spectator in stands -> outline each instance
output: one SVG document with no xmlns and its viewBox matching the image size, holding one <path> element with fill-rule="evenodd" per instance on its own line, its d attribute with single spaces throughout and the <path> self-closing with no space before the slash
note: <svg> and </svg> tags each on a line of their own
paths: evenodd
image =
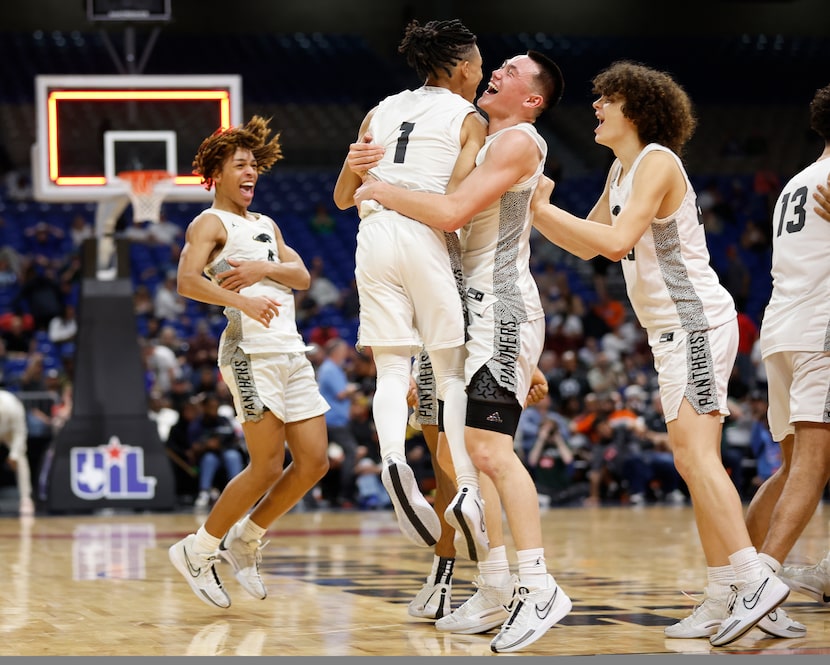
<svg viewBox="0 0 830 665">
<path fill-rule="evenodd" d="M 49 322 L 47 330 L 49 341 L 57 347 L 61 358 L 74 353 L 75 343 L 78 331 L 78 325 L 75 306 L 71 303 L 65 302 L 61 313 L 52 318 Z"/>
<path fill-rule="evenodd" d="M 602 393 L 603 411 L 608 411 L 608 422 L 614 432 L 613 441 L 613 452 L 607 450 L 608 473 L 615 488 L 619 486 L 620 498 L 626 498 L 631 505 L 642 505 L 646 502 L 652 471 L 644 452 L 643 440 L 645 432 L 645 425 L 642 413 L 645 397 L 640 387 L 635 385 L 625 388 L 624 399 L 617 390 Z"/>
<path fill-rule="evenodd" d="M 622 371 L 622 363 L 617 360 L 613 360 L 606 352 L 599 350 L 596 354 L 593 365 L 588 370 L 586 374 L 586 378 L 592 392 L 601 393 L 619 390 L 624 386 L 623 381 L 625 377 Z"/>
<path fill-rule="evenodd" d="M 327 341 L 325 348 L 326 356 L 317 371 L 317 380 L 321 394 L 331 407 L 325 416 L 328 438 L 329 442 L 336 442 L 343 449 L 343 459 L 339 469 L 330 469 L 328 474 L 338 474 L 333 496 L 324 497 L 333 505 L 349 505 L 353 503 L 354 487 L 354 472 L 358 443 L 350 426 L 351 402 L 360 395 L 360 386 L 350 380 L 348 373 L 351 363 L 352 354 L 350 345 L 340 337 Z M 331 483 L 326 483 L 327 487 L 332 487 Z"/>
<path fill-rule="evenodd" d="M 725 253 L 726 262 L 721 276 L 721 280 L 724 286 L 737 302 L 746 303 L 749 296 L 751 283 L 749 270 L 735 244 L 731 244 L 727 246 Z"/>
<path fill-rule="evenodd" d="M 192 390 L 194 394 L 216 392 L 221 382 L 221 377 L 218 366 L 214 366 L 202 365 L 199 369 L 191 372 L 191 376 Z"/>
<path fill-rule="evenodd" d="M 169 268 L 175 269 L 175 259 L 178 254 L 177 250 L 180 248 L 184 240 L 184 231 L 182 227 L 169 219 L 164 210 L 162 208 L 158 221 L 148 223 L 146 230 L 146 241 L 151 244 L 167 247 L 172 251 L 169 256 L 170 262 Z M 160 257 L 165 258 L 163 254 Z"/>
<path fill-rule="evenodd" d="M 617 498 L 619 493 L 617 462 L 617 450 L 614 439 L 614 431 L 609 422 L 607 411 L 598 411 L 593 419 L 587 432 L 587 445 L 579 452 L 589 463 L 587 474 L 589 485 L 588 496 L 584 498 L 583 505 L 595 507 L 600 506 L 605 499 Z"/>
<path fill-rule="evenodd" d="M 72 249 L 76 252 L 80 251 L 83 244 L 86 239 L 94 237 L 94 230 L 91 225 L 81 213 L 77 213 L 73 217 L 70 223 L 68 234 L 71 242 Z"/>
<path fill-rule="evenodd" d="M 161 321 L 167 323 L 178 322 L 186 310 L 186 301 L 177 293 L 176 276 L 175 271 L 168 271 L 165 275 L 164 280 L 157 286 L 153 299 L 153 312 L 155 317 Z"/>
<path fill-rule="evenodd" d="M 551 404 L 549 393 L 541 400 L 532 406 L 524 409 L 519 417 L 518 426 L 514 438 L 514 446 L 516 453 L 524 463 L 528 467 L 528 456 L 531 449 L 535 443 L 538 435 L 539 428 Z"/>
<path fill-rule="evenodd" d="M 764 482 L 778 470 L 782 462 L 782 452 L 780 443 L 773 440 L 767 417 L 768 404 L 767 399 L 767 389 L 764 385 L 753 390 L 750 396 L 750 407 L 753 419 L 749 442 L 749 446 L 756 463 L 755 473 L 751 483 L 754 492 Z"/>
<path fill-rule="evenodd" d="M 584 335 L 583 318 L 585 314 L 585 305 L 581 296 L 571 291 L 567 284 L 567 279 L 563 279 L 559 300 L 555 301 L 555 307 L 552 313 L 546 317 L 546 326 L 545 347 L 555 349 L 561 353 L 578 350 L 583 343 Z"/>
<path fill-rule="evenodd" d="M 231 420 L 219 413 L 220 400 L 214 392 L 201 395 L 201 412 L 190 424 L 188 431 L 189 446 L 195 449 L 199 472 L 199 492 L 193 507 L 197 509 L 205 509 L 217 498 L 224 483 L 219 483 L 218 474 L 221 468 L 225 475 L 224 482 L 228 481 L 241 472 L 245 464 L 244 447 Z"/>
<path fill-rule="evenodd" d="M 180 412 L 185 404 L 197 393 L 194 389 L 194 385 L 190 374 L 183 372 L 173 379 L 171 388 L 167 396 L 170 403 L 171 407 Z"/>
<path fill-rule="evenodd" d="M 377 371 L 371 347 L 356 351 L 353 360 L 350 376 L 351 380 L 359 385 L 361 393 L 368 396 L 374 396 L 377 382 Z"/>
<path fill-rule="evenodd" d="M 600 345 L 604 352 L 614 361 L 621 361 L 624 354 L 629 353 L 643 347 L 647 348 L 642 327 L 630 320 L 627 309 L 622 314 L 622 320 L 615 328 L 611 328 L 600 338 Z"/>
<path fill-rule="evenodd" d="M 212 331 L 209 321 L 205 318 L 197 318 L 194 332 L 187 340 L 187 347 L 185 353 L 185 361 L 192 371 L 197 372 L 203 367 L 217 368 L 218 355 L 218 339 Z"/>
<path fill-rule="evenodd" d="M 65 245 L 66 236 L 64 231 L 59 227 L 41 220 L 33 226 L 24 229 L 24 236 L 25 244 L 24 249 L 25 253 L 35 265 L 42 267 L 51 266 L 57 266 L 63 259 L 67 249 Z"/>
<path fill-rule="evenodd" d="M 740 238 L 741 247 L 750 252 L 761 253 L 767 252 L 770 248 L 771 239 L 763 226 L 754 220 L 749 219 L 745 223 Z"/>
<path fill-rule="evenodd" d="M 140 318 L 148 318 L 154 315 L 154 307 L 153 298 L 147 283 L 140 283 L 135 286 L 133 294 L 133 307 L 135 315 Z"/>
<path fill-rule="evenodd" d="M 591 311 L 597 314 L 607 327 L 608 330 L 615 330 L 619 328 L 626 319 L 626 308 L 622 301 L 611 296 L 606 282 L 603 280 L 596 286 L 597 299 L 590 307 Z"/>
<path fill-rule="evenodd" d="M 644 429 L 643 438 L 644 453 L 651 470 L 652 483 L 651 487 L 656 499 L 678 505 L 685 502 L 686 496 L 682 489 L 683 482 L 674 464 L 674 458 L 670 448 L 660 392 L 656 390 L 652 393 L 650 403 L 646 405 L 643 414 Z"/>
<path fill-rule="evenodd" d="M 199 470 L 198 466 L 201 450 L 198 446 L 191 445 L 189 434 L 190 426 L 201 413 L 201 405 L 198 397 L 191 396 L 180 404 L 177 410 L 178 417 L 175 423 L 171 426 L 165 442 L 166 453 L 171 460 L 176 488 L 176 495 L 182 500 L 191 500 L 198 494 L 199 486 Z"/>
<path fill-rule="evenodd" d="M 0 336 L 3 340 L 7 356 L 12 358 L 16 357 L 23 358 L 27 358 L 35 349 L 36 342 L 34 334 L 32 319 L 19 313 L 10 313 L 3 321 L 3 325 L 0 329 Z"/>
<path fill-rule="evenodd" d="M 325 273 L 325 263 L 322 256 L 318 255 L 313 257 L 309 268 L 309 272 L 311 276 L 311 282 L 309 288 L 306 292 L 306 297 L 311 299 L 319 310 L 331 306 L 337 307 L 341 303 L 342 295 L 339 289 L 329 277 Z"/>
<path fill-rule="evenodd" d="M 309 225 L 312 231 L 318 235 L 330 235 L 335 231 L 336 223 L 334 218 L 323 203 L 320 202 L 316 205 L 314 213 L 309 221 Z"/>
<path fill-rule="evenodd" d="M 22 263 L 22 258 L 11 246 L 5 245 L 0 248 L 0 292 L 8 294 L 11 296 L 9 303 L 17 293 L 20 287 L 21 282 L 20 277 L 20 271 Z"/>
<path fill-rule="evenodd" d="M 352 401 L 352 413 L 351 426 L 358 444 L 354 473 L 355 479 L 355 499 L 359 508 L 364 509 L 383 509 L 392 507 L 391 499 L 381 480 L 382 465 L 379 444 L 371 413 L 371 403 L 368 397 L 361 395 Z"/>
<path fill-rule="evenodd" d="M 570 502 L 574 498 L 571 491 L 575 457 L 566 440 L 566 433 L 557 414 L 547 411 L 544 415 L 538 427 L 535 440 L 527 453 L 526 462 L 540 497 L 545 496 L 554 504 L 562 504 Z M 544 400 L 537 404 L 544 404 Z"/>
<path fill-rule="evenodd" d="M 63 312 L 64 304 L 64 295 L 54 267 L 50 264 L 41 265 L 29 260 L 23 270 L 23 277 L 18 295 L 16 308 L 21 311 L 25 311 L 32 315 L 35 331 L 47 331 L 50 320 Z"/>
<path fill-rule="evenodd" d="M 154 389 L 165 395 L 170 392 L 175 379 L 182 374 L 181 367 L 173 350 L 161 343 L 141 339 L 140 344 L 142 352 L 142 358 L 145 368 L 148 393 Z"/>
<path fill-rule="evenodd" d="M 575 351 L 569 350 L 561 354 L 559 369 L 552 376 L 549 384 L 551 389 L 551 397 L 555 404 L 561 404 L 571 397 L 577 397 L 582 399 L 591 392 L 590 384 L 587 378 L 587 372 L 581 364 Z"/>
<path fill-rule="evenodd" d="M 34 351 L 28 357 L 27 363 L 16 383 L 18 389 L 22 391 L 27 391 L 34 392 L 43 391 L 47 390 L 46 379 L 45 356 L 40 352 Z"/>
<path fill-rule="evenodd" d="M 752 356 L 754 346 L 759 337 L 760 329 L 753 319 L 746 313 L 746 300 L 736 297 L 736 305 L 739 334 L 738 349 L 735 366 L 739 379 L 750 390 L 756 386 L 756 371 Z"/>
</svg>

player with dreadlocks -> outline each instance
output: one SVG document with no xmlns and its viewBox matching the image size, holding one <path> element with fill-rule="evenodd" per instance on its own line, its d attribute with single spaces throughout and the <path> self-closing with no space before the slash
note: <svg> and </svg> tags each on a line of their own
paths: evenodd
<svg viewBox="0 0 830 665">
<path fill-rule="evenodd" d="M 432 365 L 445 433 L 458 488 L 443 515 L 464 541 L 462 554 L 474 560 L 486 555 L 488 546 L 478 474 L 464 446 L 466 399 L 464 376 L 465 314 L 456 279 L 460 277 L 460 252 L 457 234 L 438 231 L 368 200 L 358 211 L 360 218 L 356 255 L 356 282 L 361 306 L 357 347 L 372 347 L 378 380 L 372 408 L 383 462 L 381 478 L 391 497 L 401 532 L 420 547 L 435 546 L 442 534 L 442 523 L 435 509 L 423 496 L 404 452 L 408 412 L 407 397 L 413 355 L 424 349 Z M 365 179 L 375 179 L 415 190 L 445 193 L 472 170 L 476 155 L 486 136 L 486 123 L 473 104 L 482 75 L 482 59 L 474 35 L 458 20 L 410 22 L 398 49 L 423 82 L 420 87 L 390 95 L 368 112 L 360 127 L 357 141 L 377 144 L 384 157 L 369 170 L 346 158 L 334 191 L 334 201 L 342 210 L 354 205 L 353 194 Z M 450 553 L 439 554 L 437 547 L 432 576 L 409 613 L 436 619 L 449 612 L 448 580 L 451 574 Z"/>
<path fill-rule="evenodd" d="M 203 141 L 193 162 L 194 172 L 202 177 L 206 189 L 216 188 L 212 207 L 198 214 L 188 226 L 178 268 L 178 293 L 194 300 L 223 307 L 228 322 L 220 339 L 218 363 L 222 377 L 232 393 L 237 418 L 243 430 L 251 463 L 229 481 L 201 527 L 169 548 L 169 558 L 201 600 L 210 605 L 226 608 L 232 603 L 215 570 L 216 562 L 227 559 L 243 589 L 258 600 L 268 595 L 259 570 L 263 537 L 270 524 L 291 509 L 328 471 L 327 436 L 324 414 L 329 408 L 319 391 L 305 344 L 296 327 L 293 290 L 308 289 L 310 274 L 298 253 L 287 245 L 278 226 L 268 215 L 249 211 L 258 177 L 282 157 L 278 134 L 270 138 L 269 120 L 255 116 L 244 126 L 218 130 Z M 291 454 L 291 462 L 283 469 L 286 443 Z"/>
</svg>

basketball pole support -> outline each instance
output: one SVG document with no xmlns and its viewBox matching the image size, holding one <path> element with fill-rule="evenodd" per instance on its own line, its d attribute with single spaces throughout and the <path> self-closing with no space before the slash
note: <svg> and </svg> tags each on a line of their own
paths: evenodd
<svg viewBox="0 0 830 665">
<path fill-rule="evenodd" d="M 51 513 L 86 513 L 104 509 L 147 510 L 173 510 L 176 504 L 174 474 L 156 425 L 149 417 L 144 368 L 135 319 L 129 257 L 129 239 L 107 237 L 87 238 L 82 248 L 82 275 L 71 417 L 53 439 L 47 462 L 46 509 Z M 116 264 L 113 279 L 98 279 L 102 242 L 111 245 Z"/>
</svg>

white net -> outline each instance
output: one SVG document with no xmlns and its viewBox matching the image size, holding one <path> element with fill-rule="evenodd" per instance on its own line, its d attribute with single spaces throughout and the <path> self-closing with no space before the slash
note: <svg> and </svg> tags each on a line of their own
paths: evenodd
<svg viewBox="0 0 830 665">
<path fill-rule="evenodd" d="M 133 221 L 137 223 L 144 221 L 155 223 L 160 222 L 161 206 L 166 196 L 175 184 L 174 176 L 167 172 L 159 170 L 146 170 L 144 171 L 126 171 L 118 173 L 118 178 L 128 184 L 127 192 L 131 200 L 133 212 Z"/>
</svg>

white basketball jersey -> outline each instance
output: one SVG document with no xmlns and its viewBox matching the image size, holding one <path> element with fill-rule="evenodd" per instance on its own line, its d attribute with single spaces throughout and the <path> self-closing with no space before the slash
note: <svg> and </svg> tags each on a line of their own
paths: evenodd
<svg viewBox="0 0 830 665">
<path fill-rule="evenodd" d="M 269 352 L 303 352 L 308 348 L 297 329 L 295 315 L 294 294 L 292 289 L 270 279 L 266 279 L 242 289 L 240 293 L 247 296 L 266 295 L 280 302 L 279 313 L 266 327 L 237 309 L 226 307 L 224 312 L 228 322 L 220 341 L 220 365 L 226 364 L 232 352 L 239 346 L 247 354 Z M 214 282 L 219 283 L 216 275 L 232 268 L 227 260 L 280 262 L 275 234 L 274 221 L 268 216 L 257 213 L 250 213 L 255 219 L 240 216 L 228 211 L 211 208 L 205 212 L 213 213 L 220 219 L 227 232 L 227 240 L 222 250 L 204 269 L 204 274 Z"/>
<path fill-rule="evenodd" d="M 489 305 L 494 297 L 511 311 L 517 322 L 530 321 L 544 316 L 537 285 L 529 267 L 531 223 L 530 201 L 543 171 L 547 153 L 547 144 L 531 123 L 519 123 L 488 136 L 476 159 L 477 166 L 483 161 L 489 148 L 498 137 L 509 131 L 522 131 L 531 136 L 539 147 L 539 164 L 534 174 L 525 181 L 514 185 L 489 207 L 476 215 L 461 230 L 462 264 L 468 307 L 476 310 Z"/>
<path fill-rule="evenodd" d="M 382 144 L 386 149 L 383 160 L 369 172 L 381 181 L 414 190 L 444 193 L 460 152 L 460 135 L 462 125 L 468 114 L 477 112 L 473 104 L 446 88 L 430 86 L 424 86 L 414 90 L 406 90 L 386 98 L 378 104 L 370 122 L 369 129 L 375 143 Z"/>
<path fill-rule="evenodd" d="M 612 164 L 609 197 L 613 223 L 624 208 L 631 194 L 632 184 L 641 161 L 650 151 L 661 150 L 673 156 L 682 172 L 686 183 L 686 194 L 678 209 L 667 218 L 655 219 L 621 263 L 628 296 L 639 322 L 649 332 L 649 338 L 678 329 L 693 332 L 703 331 L 720 326 L 736 317 L 734 299 L 723 286 L 711 265 L 705 234 L 696 203 L 696 195 L 680 159 L 669 148 L 656 144 L 649 144 L 640 153 L 628 173 L 620 180 L 621 166 L 618 160 Z"/>
<path fill-rule="evenodd" d="M 830 351 L 830 241 L 830 223 L 820 218 L 813 210 L 815 204 L 812 197 L 818 185 L 826 182 L 830 168 L 830 159 L 824 159 L 810 165 L 790 179 L 777 199 L 772 221 L 772 294 L 764 313 L 760 336 L 762 357 L 781 351 Z"/>
</svg>

